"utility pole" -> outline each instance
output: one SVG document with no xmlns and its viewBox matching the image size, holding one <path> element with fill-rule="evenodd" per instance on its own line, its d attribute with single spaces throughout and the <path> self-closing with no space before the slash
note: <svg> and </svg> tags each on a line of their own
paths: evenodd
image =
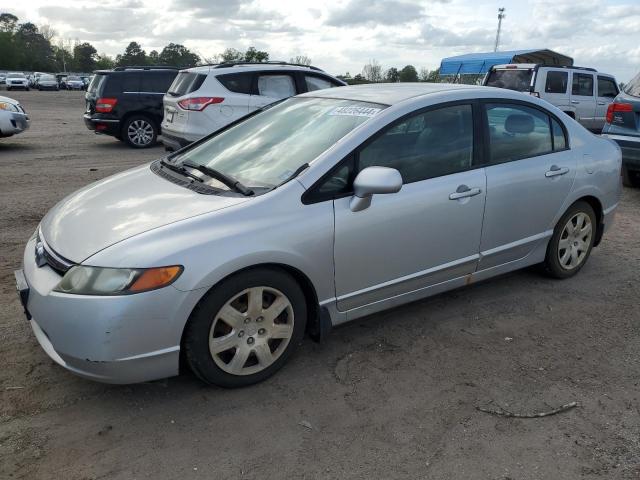
<svg viewBox="0 0 640 480">
<path fill-rule="evenodd" d="M 501 26 L 502 20 L 506 15 L 504 14 L 505 8 L 503 7 L 498 9 L 498 26 L 497 30 L 495 43 L 494 52 L 498 50 L 500 38 L 501 30 Z"/>
</svg>

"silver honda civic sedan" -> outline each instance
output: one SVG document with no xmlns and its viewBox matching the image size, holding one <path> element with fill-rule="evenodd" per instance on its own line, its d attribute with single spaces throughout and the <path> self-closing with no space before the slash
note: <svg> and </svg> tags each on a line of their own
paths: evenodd
<svg viewBox="0 0 640 480">
<path fill-rule="evenodd" d="M 552 105 L 533 97 L 503 89 L 439 84 L 378 84 L 313 91 L 263 109 L 169 156 L 97 182 L 65 198 L 48 213 L 26 245 L 22 270 L 15 271 L 19 294 L 37 340 L 52 359 L 74 373 L 94 380 L 116 383 L 140 382 L 178 374 L 182 362 L 205 382 L 227 387 L 243 386 L 266 379 L 285 364 L 305 334 L 322 339 L 334 325 L 534 264 L 542 264 L 550 276 L 565 279 L 578 273 L 611 224 L 621 191 L 621 151 L 613 141 L 596 137 Z"/>
</svg>

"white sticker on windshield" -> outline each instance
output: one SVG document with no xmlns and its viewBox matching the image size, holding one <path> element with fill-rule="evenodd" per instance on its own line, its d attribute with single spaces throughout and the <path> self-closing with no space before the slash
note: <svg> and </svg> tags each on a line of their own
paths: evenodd
<svg viewBox="0 0 640 480">
<path fill-rule="evenodd" d="M 344 106 L 338 107 L 329 112 L 329 115 L 336 116 L 347 116 L 368 117 L 372 117 L 381 111 L 383 109 L 377 108 L 368 107 L 353 105 Z"/>
</svg>

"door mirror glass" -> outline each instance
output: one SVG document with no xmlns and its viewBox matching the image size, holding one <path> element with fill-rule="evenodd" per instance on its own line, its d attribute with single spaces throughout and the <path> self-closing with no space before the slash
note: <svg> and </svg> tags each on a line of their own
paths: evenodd
<svg viewBox="0 0 640 480">
<path fill-rule="evenodd" d="M 395 193 L 401 190 L 403 182 L 402 177 L 398 170 L 391 168 L 374 166 L 363 169 L 356 177 L 353 185 L 354 191 L 354 195 L 351 200 L 350 205 L 351 210 L 355 212 L 363 210 L 369 207 L 371 203 L 371 199 L 374 194 L 382 194 Z"/>
</svg>

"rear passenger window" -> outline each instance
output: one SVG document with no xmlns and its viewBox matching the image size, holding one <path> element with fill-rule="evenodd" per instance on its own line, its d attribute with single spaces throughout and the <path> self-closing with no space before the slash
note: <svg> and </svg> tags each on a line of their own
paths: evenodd
<svg viewBox="0 0 640 480">
<path fill-rule="evenodd" d="M 598 96 L 606 98 L 614 98 L 617 96 L 618 92 L 617 86 L 613 80 L 609 78 L 598 76 Z"/>
<path fill-rule="evenodd" d="M 235 73 L 231 74 L 220 75 L 216 77 L 224 87 L 228 90 L 235 93 L 247 94 L 251 94 L 252 82 L 253 74 L 245 73 Z"/>
<path fill-rule="evenodd" d="M 405 184 L 471 169 L 473 156 L 473 133 L 472 108 L 469 104 L 441 108 L 415 115 L 392 126 L 384 133 L 360 151 L 358 161 L 358 171 L 370 166 L 383 166 L 397 169 L 401 174 Z"/>
<path fill-rule="evenodd" d="M 140 75 L 137 73 L 125 73 L 122 77 L 122 91 L 126 93 L 126 92 L 135 93 L 140 92 Z"/>
<path fill-rule="evenodd" d="M 490 163 L 495 164 L 541 155 L 552 152 L 553 147 L 549 116 L 539 110 L 522 105 L 510 104 L 486 104 L 486 112 L 489 129 L 489 139 Z"/>
<path fill-rule="evenodd" d="M 261 75 L 258 80 L 258 91 L 259 95 L 270 97 L 278 100 L 296 95 L 294 80 L 290 75 Z"/>
<path fill-rule="evenodd" d="M 553 138 L 553 147 L 554 151 L 565 150 L 567 147 L 566 137 L 563 129 L 557 120 L 551 119 Z"/>
<path fill-rule="evenodd" d="M 589 74 L 582 74 L 573 72 L 572 90 L 572 94 L 580 96 L 593 96 L 593 75 Z"/>
<path fill-rule="evenodd" d="M 546 76 L 545 93 L 567 93 L 568 76 L 567 72 L 552 71 L 548 71 Z"/>
<path fill-rule="evenodd" d="M 173 81 L 176 75 L 176 72 L 167 72 L 155 73 L 142 75 L 141 91 L 156 93 L 166 93 Z"/>
<path fill-rule="evenodd" d="M 308 91 L 312 91 L 335 87 L 336 85 L 329 81 L 320 77 L 314 76 L 305 75 L 305 79 Z"/>
</svg>

